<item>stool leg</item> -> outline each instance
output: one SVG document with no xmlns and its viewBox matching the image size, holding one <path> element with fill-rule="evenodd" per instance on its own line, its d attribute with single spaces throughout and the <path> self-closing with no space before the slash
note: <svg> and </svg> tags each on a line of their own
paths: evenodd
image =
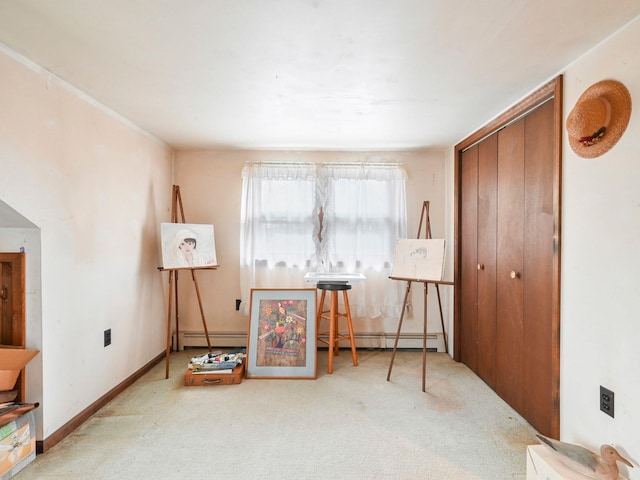
<svg viewBox="0 0 640 480">
<path fill-rule="evenodd" d="M 336 317 L 338 312 L 337 299 L 337 292 L 332 290 L 331 295 L 331 302 L 329 324 L 329 332 L 328 355 L 328 373 L 332 375 L 333 369 L 333 359 L 335 344 L 335 333 Z"/>
<path fill-rule="evenodd" d="M 350 312 L 350 308 L 348 298 L 347 291 L 343 291 L 344 302 L 345 306 L 345 310 L 347 319 L 349 334 L 351 346 L 352 357 L 354 366 L 358 365 L 357 355 L 356 348 L 353 331 L 352 322 L 352 318 Z"/>
<path fill-rule="evenodd" d="M 333 293 L 335 293 L 336 297 L 335 312 L 335 316 L 332 321 L 334 322 L 334 356 L 339 356 L 340 352 L 340 340 L 342 339 L 342 335 L 340 333 L 340 319 L 341 315 L 340 310 L 338 299 L 338 293 L 337 291 Z"/>
<path fill-rule="evenodd" d="M 316 337 L 320 336 L 319 335 L 321 319 L 325 297 L 325 290 L 322 290 L 320 300 L 318 304 L 317 310 L 316 325 Z"/>
</svg>

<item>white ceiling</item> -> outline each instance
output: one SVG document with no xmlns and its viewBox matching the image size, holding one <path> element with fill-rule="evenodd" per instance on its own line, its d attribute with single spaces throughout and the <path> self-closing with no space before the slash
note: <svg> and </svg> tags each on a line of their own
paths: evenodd
<svg viewBox="0 0 640 480">
<path fill-rule="evenodd" d="M 436 148 L 451 146 L 563 70 L 567 65 L 640 14 L 639 0 L 340 0 L 0 0 L 0 43 L 47 69 L 176 149 L 253 148 L 340 150 L 370 150 Z"/>
</svg>

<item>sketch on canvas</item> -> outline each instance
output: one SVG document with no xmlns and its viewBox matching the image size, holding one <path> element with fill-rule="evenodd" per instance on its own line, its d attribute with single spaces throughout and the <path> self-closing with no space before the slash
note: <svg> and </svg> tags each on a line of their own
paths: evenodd
<svg viewBox="0 0 640 480">
<path fill-rule="evenodd" d="M 392 278 L 422 281 L 428 280 L 437 281 L 442 281 L 444 267 L 445 239 L 399 239 L 396 245 L 395 258 L 391 275 Z"/>
<path fill-rule="evenodd" d="M 217 266 L 213 225 L 177 223 L 161 223 L 161 230 L 162 260 L 164 269 L 207 267 Z"/>
</svg>

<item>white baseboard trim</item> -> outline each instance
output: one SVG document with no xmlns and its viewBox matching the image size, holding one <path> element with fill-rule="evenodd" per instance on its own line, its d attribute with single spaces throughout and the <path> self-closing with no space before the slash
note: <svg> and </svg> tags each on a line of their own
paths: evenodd
<svg viewBox="0 0 640 480">
<path fill-rule="evenodd" d="M 392 349 L 394 345 L 396 334 L 392 333 L 378 332 L 380 333 L 355 333 L 356 348 L 365 348 Z M 247 337 L 246 333 L 240 332 L 209 332 L 209 339 L 212 347 L 230 348 L 245 347 L 247 343 Z M 207 347 L 207 342 L 204 332 L 192 331 L 180 332 L 179 349 L 190 348 Z M 423 335 L 415 333 L 401 333 L 398 342 L 398 349 L 423 349 Z M 431 351 L 445 352 L 442 333 L 427 333 L 427 349 Z M 173 343 L 175 347 L 175 334 L 173 334 Z"/>
</svg>

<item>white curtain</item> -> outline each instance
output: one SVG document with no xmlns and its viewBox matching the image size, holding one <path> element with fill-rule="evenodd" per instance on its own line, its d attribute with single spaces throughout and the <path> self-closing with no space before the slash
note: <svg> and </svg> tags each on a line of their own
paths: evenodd
<svg viewBox="0 0 640 480">
<path fill-rule="evenodd" d="M 404 288 L 389 278 L 397 239 L 406 237 L 406 201 L 405 186 L 406 174 L 399 164 L 294 163 L 290 164 L 248 163 L 243 170 L 243 188 L 241 228 L 241 292 L 244 312 L 248 313 L 250 288 L 307 288 L 303 278 L 305 273 L 317 271 L 332 272 L 363 273 L 368 279 L 352 290 L 349 295 L 352 314 L 360 317 L 399 316 Z"/>
<path fill-rule="evenodd" d="M 351 311 L 360 317 L 398 316 L 402 302 L 402 288 L 398 288 L 397 282 L 389 280 L 397 239 L 406 237 L 406 216 L 405 171 L 398 165 L 377 164 L 325 165 L 320 169 L 319 182 L 323 185 L 318 190 L 324 194 L 321 203 L 324 207 L 323 229 L 325 244 L 322 257 L 328 272 L 360 272 L 368 279 L 356 288 L 350 296 Z"/>
</svg>

